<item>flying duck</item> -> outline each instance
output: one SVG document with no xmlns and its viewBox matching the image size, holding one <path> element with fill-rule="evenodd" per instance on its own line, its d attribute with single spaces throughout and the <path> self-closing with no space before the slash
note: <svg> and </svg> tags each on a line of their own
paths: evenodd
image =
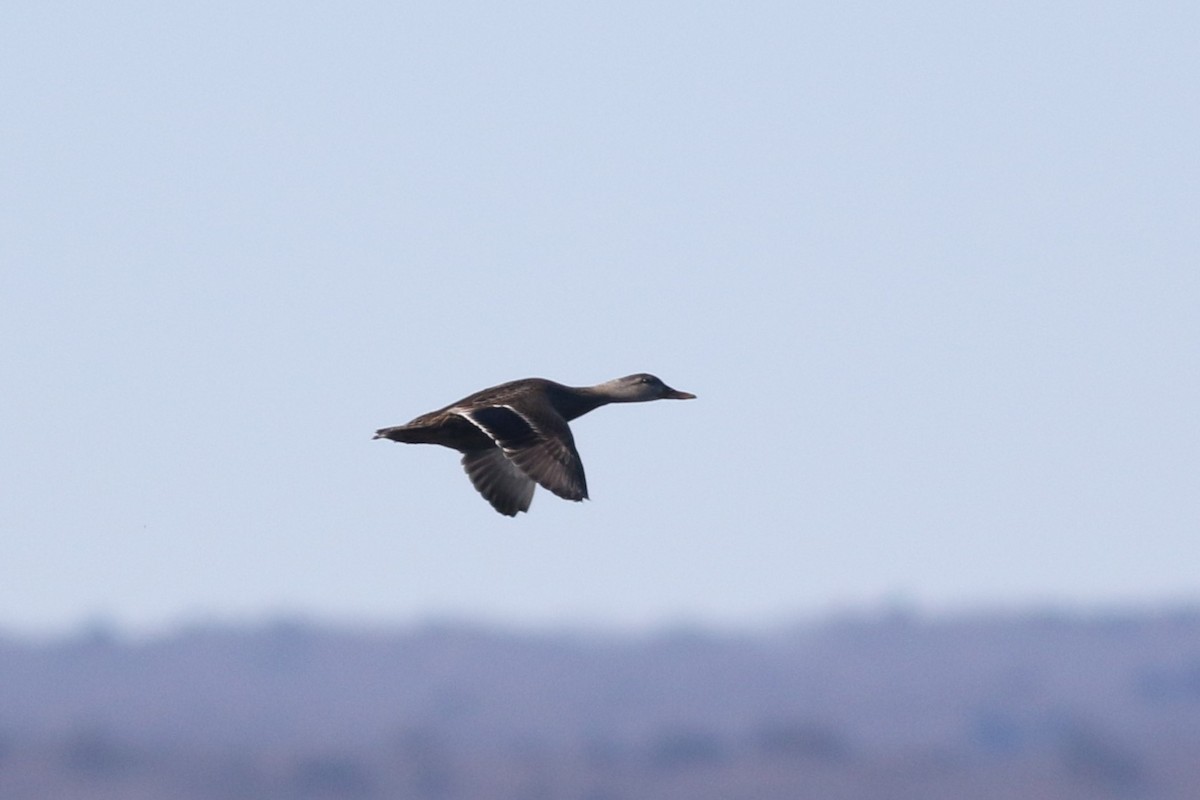
<svg viewBox="0 0 1200 800">
<path fill-rule="evenodd" d="M 639 373 L 588 387 L 572 387 L 539 378 L 517 380 L 476 392 L 446 407 L 417 417 L 407 424 L 378 430 L 374 438 L 386 438 L 397 442 L 437 444 L 462 452 L 462 464 L 475 489 L 500 513 L 509 516 L 528 510 L 537 483 L 564 499 L 580 501 L 588 497 L 584 471 L 568 422 L 608 403 L 641 402 L 663 399 L 694 399 L 695 395 L 670 388 L 654 375 Z"/>
</svg>

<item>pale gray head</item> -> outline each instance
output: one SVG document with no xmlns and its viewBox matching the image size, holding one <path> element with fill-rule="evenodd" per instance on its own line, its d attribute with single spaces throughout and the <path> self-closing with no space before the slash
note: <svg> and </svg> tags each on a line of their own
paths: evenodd
<svg viewBox="0 0 1200 800">
<path fill-rule="evenodd" d="M 593 388 L 611 402 L 639 402 L 663 399 L 695 399 L 694 394 L 673 389 L 652 374 L 640 373 L 608 381 Z"/>
</svg>

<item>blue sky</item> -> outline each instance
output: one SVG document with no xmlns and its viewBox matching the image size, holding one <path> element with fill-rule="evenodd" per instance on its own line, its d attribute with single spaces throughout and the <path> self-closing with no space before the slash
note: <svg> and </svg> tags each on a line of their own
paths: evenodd
<svg viewBox="0 0 1200 800">
<path fill-rule="evenodd" d="M 631 4 L 117 4 L 17 4 L 0 33 L 4 212 L 0 217 L 0 530 L 0 627 L 52 631 L 100 616 L 137 629 L 200 618 L 255 619 L 282 613 L 378 622 L 453 615 L 523 624 L 756 623 L 903 598 L 924 608 L 1178 602 L 1197 598 L 1200 518 L 1200 183 L 1200 13 L 1189 3 Z M 370 441 L 371 433 L 501 381 L 534 375 L 584 385 L 647 370 L 699 400 L 604 408 L 573 424 L 593 500 L 572 505 L 539 491 L 530 514 L 503 519 L 474 494 L 451 451 Z"/>
</svg>

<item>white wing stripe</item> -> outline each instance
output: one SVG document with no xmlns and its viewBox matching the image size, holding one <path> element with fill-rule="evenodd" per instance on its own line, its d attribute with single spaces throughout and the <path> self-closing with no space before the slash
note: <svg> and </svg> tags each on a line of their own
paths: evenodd
<svg viewBox="0 0 1200 800">
<path fill-rule="evenodd" d="M 516 452 L 512 449 L 504 447 L 496 433 L 487 427 L 473 416 L 474 409 L 459 408 L 450 410 L 470 422 L 483 432 L 507 453 Z M 487 408 L 502 408 L 510 412 L 520 419 L 533 433 L 539 439 L 545 438 L 543 431 L 537 426 L 524 414 L 517 409 L 507 404 L 494 404 Z"/>
<path fill-rule="evenodd" d="M 527 416 L 518 409 L 510 405 L 501 405 L 500 407 L 506 408 L 524 421 L 539 438 L 544 437 L 544 432 Z"/>
<path fill-rule="evenodd" d="M 465 419 L 475 426 L 491 439 L 498 444 L 495 434 L 475 419 L 469 411 L 464 409 L 452 409 L 451 411 L 456 414 Z"/>
</svg>

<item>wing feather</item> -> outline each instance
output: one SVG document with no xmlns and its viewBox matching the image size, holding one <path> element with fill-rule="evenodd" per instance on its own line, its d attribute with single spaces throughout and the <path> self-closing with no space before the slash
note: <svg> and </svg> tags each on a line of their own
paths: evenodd
<svg viewBox="0 0 1200 800">
<path fill-rule="evenodd" d="M 465 452 L 462 458 L 463 467 L 476 490 L 501 514 L 512 516 L 529 509 L 536 485 L 534 481 L 513 464 L 497 446 L 488 449 Z"/>
<path fill-rule="evenodd" d="M 505 457 L 524 474 L 555 494 L 566 499 L 579 501 L 587 497 L 586 480 L 581 459 L 576 449 L 571 431 L 566 421 L 552 410 L 536 413 L 506 405 L 493 405 L 454 411 L 467 419 L 494 440 Z"/>
</svg>

